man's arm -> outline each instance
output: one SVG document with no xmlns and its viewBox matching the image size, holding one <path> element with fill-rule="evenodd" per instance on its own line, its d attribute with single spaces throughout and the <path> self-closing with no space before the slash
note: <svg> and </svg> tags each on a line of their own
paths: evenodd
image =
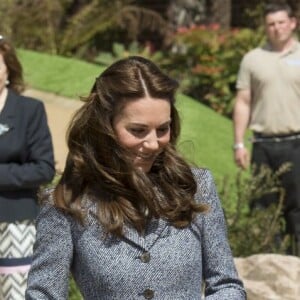
<svg viewBox="0 0 300 300">
<path fill-rule="evenodd" d="M 249 89 L 242 89 L 237 92 L 235 103 L 233 114 L 234 136 L 234 157 L 236 164 L 244 169 L 248 167 L 249 163 L 249 154 L 247 150 L 244 145 L 244 138 L 249 121 L 250 117 L 251 101 L 251 93 Z"/>
</svg>

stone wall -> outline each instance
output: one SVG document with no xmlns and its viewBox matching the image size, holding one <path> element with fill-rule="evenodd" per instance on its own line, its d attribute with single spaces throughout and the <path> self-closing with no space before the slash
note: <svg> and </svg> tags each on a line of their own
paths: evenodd
<svg viewBox="0 0 300 300">
<path fill-rule="evenodd" d="M 274 254 L 257 254 L 259 255 L 254 255 L 244 258 L 235 258 L 236 267 L 240 276 L 244 283 L 247 292 L 248 300 L 300 300 L 300 259 L 299 257 Z"/>
</svg>

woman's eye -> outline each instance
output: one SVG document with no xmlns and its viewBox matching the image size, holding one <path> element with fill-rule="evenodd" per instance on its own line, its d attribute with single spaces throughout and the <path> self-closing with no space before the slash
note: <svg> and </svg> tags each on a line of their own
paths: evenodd
<svg viewBox="0 0 300 300">
<path fill-rule="evenodd" d="M 129 130 L 132 134 L 137 135 L 141 135 L 145 133 L 145 130 L 141 128 L 132 128 Z"/>
<path fill-rule="evenodd" d="M 158 129 L 158 133 L 161 134 L 167 133 L 169 131 L 170 127 L 168 125 L 167 127 L 163 127 Z"/>
<path fill-rule="evenodd" d="M 142 137 L 147 135 L 149 132 L 149 130 L 145 128 L 129 128 L 128 131 L 132 134 L 138 137 Z M 158 137 L 163 135 L 169 132 L 170 128 L 170 126 L 165 126 L 156 129 L 156 133 Z"/>
</svg>

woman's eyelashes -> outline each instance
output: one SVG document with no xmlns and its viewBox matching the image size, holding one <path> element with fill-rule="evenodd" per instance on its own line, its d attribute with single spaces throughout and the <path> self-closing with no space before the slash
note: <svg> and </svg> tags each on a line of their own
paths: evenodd
<svg viewBox="0 0 300 300">
<path fill-rule="evenodd" d="M 168 125 L 170 124 L 166 125 L 162 127 L 160 127 L 157 131 L 157 135 L 158 137 L 162 136 L 166 134 L 170 131 L 170 125 Z"/>
<path fill-rule="evenodd" d="M 135 128 L 129 128 L 128 131 L 135 136 L 141 138 L 147 136 L 150 131 L 148 128 L 142 127 L 137 127 Z M 163 136 L 163 135 L 168 133 L 170 129 L 170 125 L 168 124 L 169 125 L 165 125 L 156 129 L 156 133 L 157 137 L 159 137 Z"/>
<path fill-rule="evenodd" d="M 147 134 L 147 130 L 144 128 L 129 128 L 129 132 L 136 136 L 142 136 Z"/>
</svg>

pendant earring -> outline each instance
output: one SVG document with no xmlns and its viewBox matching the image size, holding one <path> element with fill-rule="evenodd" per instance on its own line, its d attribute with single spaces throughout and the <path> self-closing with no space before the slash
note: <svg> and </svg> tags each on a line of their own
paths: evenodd
<svg viewBox="0 0 300 300">
<path fill-rule="evenodd" d="M 7 79 L 6 78 L 5 84 L 7 87 L 10 83 L 11 82 Z"/>
</svg>

